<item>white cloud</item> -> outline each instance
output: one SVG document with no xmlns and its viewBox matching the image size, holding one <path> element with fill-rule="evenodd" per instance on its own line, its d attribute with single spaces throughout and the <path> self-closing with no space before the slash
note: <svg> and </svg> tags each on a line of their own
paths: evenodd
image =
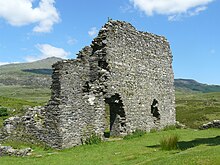
<svg viewBox="0 0 220 165">
<path fill-rule="evenodd" d="M 51 31 L 54 24 L 59 22 L 60 20 L 59 14 L 57 10 L 54 6 L 55 2 L 55 0 L 40 0 L 38 6 L 34 8 L 33 6 L 33 2 L 37 0 L 0 0 L 0 19 L 1 17 L 4 19 L 11 25 L 14 26 L 22 26 L 30 24 L 37 24 L 33 29 L 34 32 L 49 32 Z"/>
<path fill-rule="evenodd" d="M 197 15 L 201 12 L 206 10 L 207 8 L 207 6 L 200 6 L 202 7 L 198 7 L 193 11 L 189 12 L 189 15 L 192 16 Z"/>
<path fill-rule="evenodd" d="M 95 37 L 97 35 L 98 31 L 96 27 L 92 27 L 88 32 L 89 36 L 91 37 Z"/>
<path fill-rule="evenodd" d="M 10 63 L 8 62 L 0 62 L 0 67 L 2 65 L 6 65 Z"/>
<path fill-rule="evenodd" d="M 0 66 L 2 65 L 13 64 L 17 64 L 21 62 L 0 62 Z"/>
<path fill-rule="evenodd" d="M 37 44 L 36 47 L 41 53 L 40 55 L 36 56 L 28 56 L 24 59 L 26 59 L 26 61 L 30 62 L 43 59 L 50 57 L 52 57 L 67 58 L 69 54 L 70 56 L 70 52 L 66 52 L 64 49 L 55 47 L 51 45 L 47 44 Z"/>
<path fill-rule="evenodd" d="M 155 14 L 168 15 L 168 20 L 170 20 L 171 21 L 180 19 L 182 17 L 198 15 L 201 12 L 207 9 L 207 5 L 210 3 L 214 1 L 215 0 L 130 0 L 130 2 L 135 6 L 133 7 L 137 8 L 145 13 L 146 15 L 151 16 Z"/>
<path fill-rule="evenodd" d="M 67 41 L 67 44 L 72 45 L 76 44 L 78 41 L 75 39 L 71 37 L 69 37 Z"/>
</svg>

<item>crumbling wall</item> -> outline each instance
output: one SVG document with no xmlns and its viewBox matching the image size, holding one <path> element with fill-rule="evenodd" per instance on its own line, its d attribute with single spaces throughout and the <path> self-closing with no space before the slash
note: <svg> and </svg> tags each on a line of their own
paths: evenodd
<svg viewBox="0 0 220 165">
<path fill-rule="evenodd" d="M 121 21 L 115 21 L 111 20 L 104 25 L 90 46 L 85 47 L 78 55 L 77 59 L 71 60 L 64 60 L 53 65 L 53 80 L 51 88 L 51 99 L 42 111 L 44 115 L 42 125 L 38 126 L 39 121 L 35 121 L 34 124 L 26 124 L 28 132 L 31 132 L 39 140 L 43 141 L 50 146 L 56 148 L 66 148 L 82 144 L 87 137 L 94 133 L 103 136 L 108 128 L 110 132 L 110 136 L 123 136 L 138 129 L 149 131 L 153 128 L 162 128 L 167 125 L 175 124 L 175 108 L 174 85 L 173 87 L 174 78 L 172 68 L 172 56 L 169 44 L 164 37 L 149 33 L 137 31 L 131 24 Z M 34 119 L 29 120 L 34 122 Z"/>
<path fill-rule="evenodd" d="M 49 145 L 61 145 L 55 147 L 61 148 L 65 148 L 81 144 L 84 142 L 85 138 L 94 133 L 101 135 L 103 134 L 104 124 L 104 120 L 102 116 L 104 116 L 103 108 L 104 104 L 98 103 L 102 101 L 99 97 L 95 97 L 100 93 L 96 92 L 95 85 L 91 86 L 91 82 L 95 81 L 96 78 L 99 74 L 93 71 L 91 71 L 93 66 L 92 61 L 96 60 L 90 57 L 94 50 L 90 47 L 86 47 L 78 54 L 78 58 L 75 60 L 70 60 L 59 62 L 54 65 L 54 69 L 52 89 L 52 96 L 50 101 L 47 107 L 47 114 L 45 123 L 49 132 L 49 137 L 50 138 L 46 139 Z M 98 87 L 97 90 L 101 90 Z"/>
<path fill-rule="evenodd" d="M 108 93 L 112 94 L 117 93 L 120 95 L 123 102 L 126 115 L 126 127 L 128 133 L 137 129 L 141 129 L 149 131 L 151 128 L 158 127 L 160 128 L 170 124 L 175 124 L 174 91 L 173 82 L 174 80 L 172 66 L 172 57 L 169 44 L 164 37 L 148 33 L 138 31 L 128 23 L 117 21 L 110 21 L 103 27 L 101 31 L 105 31 L 108 35 L 105 42 L 106 44 L 106 58 L 111 75 L 108 81 Z M 151 108 L 154 98 L 158 103 L 158 109 L 160 114 L 160 118 L 155 118 L 151 112 Z"/>
<path fill-rule="evenodd" d="M 108 126 L 110 130 L 110 135 L 116 136 L 125 135 L 139 129 L 147 131 L 153 128 L 162 128 L 167 125 L 175 124 L 174 92 L 173 81 L 174 81 L 172 67 L 172 57 L 169 44 L 164 37 L 148 33 L 137 31 L 133 26 L 128 23 L 120 21 L 108 21 L 100 31 L 98 36 L 93 41 L 90 47 L 85 47 L 78 55 L 78 59 L 59 62 L 54 65 L 55 70 L 53 75 L 52 96 L 47 108 L 46 125 L 50 133 L 51 137 L 48 144 L 61 144 L 58 147 L 64 148 L 81 144 L 88 135 L 92 133 L 103 135 Z M 108 104 L 110 109 L 109 126 L 106 121 L 106 104 Z"/>
</svg>

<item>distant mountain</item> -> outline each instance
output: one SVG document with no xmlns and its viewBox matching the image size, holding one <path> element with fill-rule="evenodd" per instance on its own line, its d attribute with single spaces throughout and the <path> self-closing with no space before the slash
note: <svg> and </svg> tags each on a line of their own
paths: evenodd
<svg viewBox="0 0 220 165">
<path fill-rule="evenodd" d="M 48 58 L 32 62 L 22 63 L 17 63 L 2 65 L 0 67 L 0 74 L 2 71 L 5 72 L 16 71 L 24 69 L 47 69 L 52 67 L 50 66 L 58 61 L 60 61 L 63 59 L 55 57 L 50 57 Z"/>
<path fill-rule="evenodd" d="M 49 87 L 51 84 L 52 64 L 56 63 L 58 61 L 62 60 L 61 58 L 51 57 L 45 59 L 33 62 L 25 63 L 21 63 L 4 65 L 0 66 L 0 85 L 18 85 L 25 86 L 44 87 Z"/>
<path fill-rule="evenodd" d="M 17 85 L 21 86 L 40 87 L 47 87 L 49 88 L 51 84 L 52 64 L 62 60 L 61 58 L 51 57 L 45 59 L 33 62 L 25 63 L 12 64 L 4 65 L 0 66 L 0 85 Z M 220 85 L 211 85 L 203 84 L 191 79 L 175 79 L 174 83 L 175 87 L 176 90 L 188 92 L 205 92 L 203 93 L 212 92 L 220 92 Z"/>
<path fill-rule="evenodd" d="M 213 85 L 203 84 L 191 79 L 175 79 L 174 83 L 176 91 L 177 90 L 189 91 L 194 92 L 202 92 L 206 93 L 211 92 L 220 92 L 220 85 Z"/>
</svg>

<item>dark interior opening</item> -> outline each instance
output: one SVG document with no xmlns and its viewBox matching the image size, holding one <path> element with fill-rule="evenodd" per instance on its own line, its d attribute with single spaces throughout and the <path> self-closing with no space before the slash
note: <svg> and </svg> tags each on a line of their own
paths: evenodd
<svg viewBox="0 0 220 165">
<path fill-rule="evenodd" d="M 87 80 L 83 86 L 83 89 L 82 87 L 83 92 L 89 92 L 91 88 L 88 81 Z"/>
<path fill-rule="evenodd" d="M 151 107 L 151 112 L 155 118 L 156 117 L 159 121 L 160 118 L 160 115 L 158 107 L 158 101 L 155 99 L 154 99 L 152 104 Z"/>
<path fill-rule="evenodd" d="M 104 69 L 108 70 L 107 67 L 108 67 L 108 63 L 105 61 L 99 60 L 98 62 L 98 66 Z"/>
<path fill-rule="evenodd" d="M 107 135 L 104 137 L 115 136 L 119 136 L 126 132 L 126 119 L 125 112 L 123 107 L 123 103 L 121 99 L 119 94 L 116 94 L 110 97 L 105 99 L 106 107 L 106 130 L 104 134 L 105 135 Z"/>
</svg>

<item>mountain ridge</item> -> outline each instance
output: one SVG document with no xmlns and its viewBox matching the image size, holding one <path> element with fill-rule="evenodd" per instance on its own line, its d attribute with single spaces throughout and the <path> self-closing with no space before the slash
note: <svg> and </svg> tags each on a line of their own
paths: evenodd
<svg viewBox="0 0 220 165">
<path fill-rule="evenodd" d="M 0 66 L 0 85 L 10 86 L 11 85 L 29 86 L 34 87 L 47 87 L 49 88 L 51 84 L 52 64 L 56 63 L 58 61 L 63 60 L 60 58 L 54 57 L 50 57 L 48 58 L 32 62 L 23 63 L 9 64 L 4 65 Z"/>
<path fill-rule="evenodd" d="M 56 63 L 58 61 L 64 60 L 63 59 L 55 57 L 50 57 L 45 59 L 44 59 L 33 62 L 21 63 L 11 64 L 1 65 L 0 68 L 0 84 L 8 86 L 9 85 L 14 85 L 40 87 L 50 87 L 52 80 L 51 81 L 52 68 L 52 64 Z M 201 92 L 205 93 L 212 92 L 220 92 L 220 85 L 211 85 L 200 83 L 195 80 L 191 79 L 186 79 L 180 78 L 174 80 L 174 84 L 175 88 L 177 91 L 190 92 Z"/>
<path fill-rule="evenodd" d="M 50 67 L 52 64 L 57 62 L 58 61 L 64 60 L 61 58 L 53 57 L 49 57 L 47 58 L 31 62 L 18 63 L 14 63 L 2 65 L 1 64 L 0 69 L 9 69 L 9 68 L 13 69 L 11 68 L 16 69 L 27 69 L 25 68 L 29 69 L 32 68 L 30 69 L 38 68 L 36 69 L 45 68 L 50 68 Z"/>
<path fill-rule="evenodd" d="M 196 80 L 190 79 L 185 79 L 181 78 L 179 79 L 175 79 L 174 81 L 174 85 L 177 91 L 178 90 L 182 91 L 197 92 L 201 92 L 205 93 L 214 92 L 220 92 L 220 85 L 211 85 L 197 82 Z"/>
</svg>

